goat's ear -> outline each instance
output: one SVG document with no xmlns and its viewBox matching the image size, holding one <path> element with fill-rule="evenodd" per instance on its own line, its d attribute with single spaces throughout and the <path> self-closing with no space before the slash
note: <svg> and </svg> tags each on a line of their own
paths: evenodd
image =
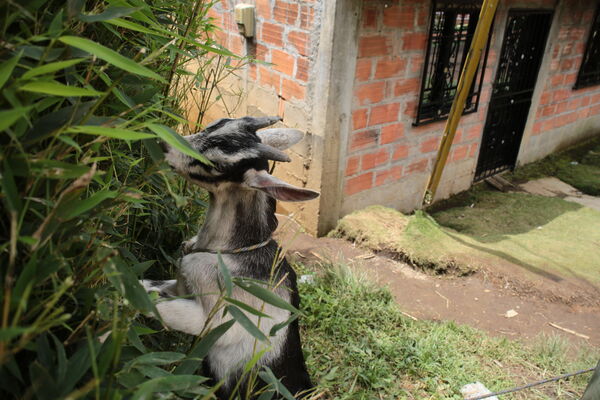
<svg viewBox="0 0 600 400">
<path fill-rule="evenodd" d="M 265 192 L 276 199 L 282 201 L 290 201 L 290 202 L 311 200 L 319 196 L 318 192 L 312 190 L 296 187 L 285 182 L 271 175 L 265 170 L 258 171 L 251 169 L 244 174 L 244 182 L 251 187 Z"/>
<path fill-rule="evenodd" d="M 265 129 L 257 132 L 258 137 L 261 139 L 262 143 L 266 144 L 280 150 L 285 150 L 289 148 L 300 141 L 304 136 L 303 132 L 295 129 L 283 128 L 273 128 L 271 129 Z"/>
</svg>

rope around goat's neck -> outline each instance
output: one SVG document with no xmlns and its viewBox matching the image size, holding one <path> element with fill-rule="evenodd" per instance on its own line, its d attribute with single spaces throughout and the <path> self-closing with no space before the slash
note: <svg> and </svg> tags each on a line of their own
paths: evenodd
<svg viewBox="0 0 600 400">
<path fill-rule="evenodd" d="M 235 254 L 252 251 L 260 248 L 264 247 L 270 243 L 272 239 L 270 236 L 268 239 L 263 242 L 253 245 L 236 249 L 230 250 L 224 250 L 202 249 L 195 249 L 191 252 L 186 254 L 201 253 L 207 253 L 218 254 L 216 253 L 225 254 Z"/>
</svg>

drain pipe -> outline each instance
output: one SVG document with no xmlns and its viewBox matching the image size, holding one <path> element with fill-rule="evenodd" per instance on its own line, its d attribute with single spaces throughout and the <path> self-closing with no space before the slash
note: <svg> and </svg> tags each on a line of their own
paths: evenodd
<svg viewBox="0 0 600 400">
<path fill-rule="evenodd" d="M 431 204 L 433 200 L 441 178 L 461 116 L 465 106 L 469 91 L 476 74 L 483 50 L 488 39 L 490 30 L 492 24 L 499 0 L 484 0 L 481 10 L 478 22 L 465 64 L 461 73 L 457 89 L 445 127 L 437 157 L 423 199 L 423 205 L 427 206 Z"/>
</svg>

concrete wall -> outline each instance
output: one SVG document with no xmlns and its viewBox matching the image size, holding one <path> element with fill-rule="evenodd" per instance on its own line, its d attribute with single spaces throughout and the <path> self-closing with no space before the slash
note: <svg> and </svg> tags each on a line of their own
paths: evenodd
<svg viewBox="0 0 600 400">
<path fill-rule="evenodd" d="M 419 207 L 438 149 L 445 121 L 414 127 L 428 36 L 431 1 L 410 0 L 385 1 L 374 0 L 363 2 L 352 104 L 352 128 L 344 162 L 342 215 L 371 204 L 381 204 L 410 212 Z M 467 189 L 472 184 L 483 130 L 509 9 L 515 8 L 556 9 L 517 164 L 535 161 L 562 147 L 598 133 L 600 120 L 600 86 L 576 91 L 572 90 L 582 58 L 596 4 L 585 0 L 501 0 L 496 17 L 478 112 L 462 117 L 440 185 L 436 200 Z"/>
</svg>

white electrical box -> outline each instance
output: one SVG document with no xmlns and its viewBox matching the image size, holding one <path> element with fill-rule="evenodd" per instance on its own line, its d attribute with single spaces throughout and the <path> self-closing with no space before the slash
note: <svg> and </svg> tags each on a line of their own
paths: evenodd
<svg viewBox="0 0 600 400">
<path fill-rule="evenodd" d="M 240 32 L 243 36 L 248 37 L 253 37 L 255 33 L 255 6 L 250 4 L 239 4 L 235 6 L 235 20 L 238 26 Z"/>
</svg>

